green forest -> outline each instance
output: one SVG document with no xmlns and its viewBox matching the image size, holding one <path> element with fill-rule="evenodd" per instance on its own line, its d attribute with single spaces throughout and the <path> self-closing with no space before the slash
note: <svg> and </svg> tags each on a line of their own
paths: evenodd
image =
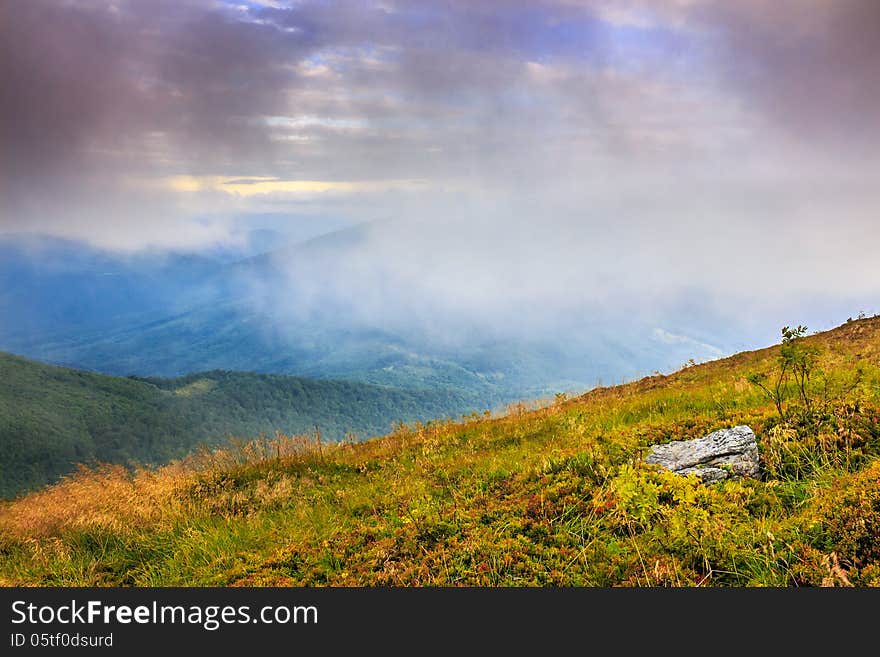
<svg viewBox="0 0 880 657">
<path fill-rule="evenodd" d="M 40 363 L 0 352 L 0 497 L 8 497 L 42 486 L 75 469 L 77 463 L 92 464 L 96 462 L 154 464 L 185 456 L 200 444 L 217 445 L 230 439 L 274 435 L 277 430 L 287 434 L 314 433 L 317 427 L 324 439 L 335 442 L 351 434 L 359 439 L 387 433 L 395 422 L 406 422 L 459 415 L 470 408 L 466 398 L 451 391 L 409 391 L 368 384 L 216 370 L 172 379 L 110 376 Z"/>
</svg>

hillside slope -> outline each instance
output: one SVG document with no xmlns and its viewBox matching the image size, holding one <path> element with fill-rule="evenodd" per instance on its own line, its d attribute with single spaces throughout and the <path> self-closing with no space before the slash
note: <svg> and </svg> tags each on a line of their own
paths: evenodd
<svg viewBox="0 0 880 657">
<path fill-rule="evenodd" d="M 835 330 L 793 341 L 788 352 L 810 366 L 803 397 L 792 377 L 780 383 L 782 418 L 772 400 L 748 378 L 761 373 L 774 383 L 779 375 L 779 346 L 591 392 L 541 409 L 512 408 L 506 416 L 412 426 L 380 439 L 328 448 L 301 438 L 285 438 L 131 474 L 113 467 L 88 471 L 0 508 L 0 582 L 7 584 L 138 585 L 614 585 L 731 586 L 880 585 L 880 318 L 851 322 Z M 640 458 L 651 443 L 701 436 L 710 430 L 743 423 L 755 428 L 763 466 L 762 480 L 726 481 L 711 487 L 646 466 Z"/>
<path fill-rule="evenodd" d="M 232 435 L 252 439 L 261 434 L 312 432 L 317 425 L 327 440 L 341 440 L 350 431 L 361 437 L 385 434 L 397 422 L 460 414 L 468 405 L 461 395 L 451 392 L 413 392 L 366 384 L 214 370 L 175 379 L 142 379 L 115 377 L 43 364 L 0 352 L 0 498 L 43 485 L 73 470 L 77 463 L 111 462 L 160 463 L 185 456 L 199 443 L 217 445 Z"/>
</svg>

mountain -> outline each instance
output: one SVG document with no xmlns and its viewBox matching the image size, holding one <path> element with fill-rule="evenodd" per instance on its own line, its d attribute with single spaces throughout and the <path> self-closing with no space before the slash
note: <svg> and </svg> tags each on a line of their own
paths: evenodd
<svg viewBox="0 0 880 657">
<path fill-rule="evenodd" d="M 691 358 L 703 360 L 721 355 L 726 336 L 710 334 L 684 315 L 655 318 L 631 315 L 604 317 L 588 308 L 575 308 L 548 318 L 525 308 L 511 316 L 493 314 L 476 321 L 454 300 L 426 296 L 407 279 L 407 263 L 400 264 L 392 248 L 403 224 L 388 221 L 349 227 L 270 252 L 226 262 L 185 255 L 114 257 L 104 254 L 80 253 L 70 244 L 20 252 L 0 265 L 0 307 L 7 322 L 0 325 L 0 348 L 43 361 L 116 375 L 179 376 L 196 370 L 227 369 L 355 381 L 413 389 L 442 391 L 453 388 L 483 407 L 514 400 L 587 389 L 599 383 L 622 381 L 657 370 L 669 370 Z M 427 268 L 435 257 L 428 250 L 406 256 Z"/>
<path fill-rule="evenodd" d="M 222 264 L 206 257 L 195 254 L 148 253 L 127 256 L 98 250 L 76 242 L 50 238 L 7 239 L 0 241 L 0 347 L 17 352 L 36 352 L 44 345 L 55 341 L 63 345 L 71 341 L 140 325 L 149 321 L 222 296 Z"/>
<path fill-rule="evenodd" d="M 227 449 L 155 470 L 94 469 L 0 507 L 0 585 L 95 585 L 520 586 L 878 586 L 880 575 L 880 317 L 850 322 L 827 333 L 794 338 L 785 344 L 615 386 L 540 407 L 518 406 L 506 415 L 410 427 L 381 438 L 340 446 L 308 444 L 281 437 L 266 448 Z M 648 445 L 699 437 L 716 429 L 747 424 L 757 435 L 762 477 L 707 485 L 645 465 Z M 780 358 L 810 373 L 803 391 Z M 772 397 L 779 381 L 781 415 Z M 751 381 L 770 383 L 767 392 Z"/>
<path fill-rule="evenodd" d="M 60 475 L 69 474 L 77 463 L 113 462 L 161 463 L 187 454 L 200 444 L 219 445 L 231 435 L 249 438 L 281 431 L 290 434 L 312 433 L 317 426 L 326 440 L 340 440 L 351 432 L 361 438 L 388 432 L 395 423 L 456 415 L 470 403 L 463 396 L 452 393 L 405 391 L 366 384 L 225 371 L 211 371 L 173 379 L 116 377 L 47 365 L 0 352 L 0 497 L 10 496 L 56 480 Z"/>
</svg>

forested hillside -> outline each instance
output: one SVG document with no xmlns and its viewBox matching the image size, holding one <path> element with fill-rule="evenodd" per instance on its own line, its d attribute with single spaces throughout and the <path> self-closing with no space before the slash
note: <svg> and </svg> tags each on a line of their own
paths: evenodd
<svg viewBox="0 0 880 657">
<path fill-rule="evenodd" d="M 43 364 L 0 352 L 0 496 L 6 497 L 45 484 L 74 469 L 76 463 L 108 462 L 113 463 L 157 463 L 184 456 L 200 443 L 215 445 L 232 436 L 247 438 L 261 434 L 314 432 L 317 426 L 325 440 L 339 440 L 351 431 L 361 438 L 386 433 L 398 421 L 409 421 L 460 414 L 469 407 L 465 399 L 456 393 L 439 391 L 408 391 L 360 383 L 221 371 L 206 372 L 175 379 L 116 377 Z"/>
</svg>

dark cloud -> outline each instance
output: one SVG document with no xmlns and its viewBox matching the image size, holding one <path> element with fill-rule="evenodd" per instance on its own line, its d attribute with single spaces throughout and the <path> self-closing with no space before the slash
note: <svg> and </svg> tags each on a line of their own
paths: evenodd
<svg viewBox="0 0 880 657">
<path fill-rule="evenodd" d="M 425 150 L 445 139 L 453 152 L 460 141 L 479 148 L 472 135 L 480 128 L 490 137 L 487 153 L 548 117 L 533 110 L 540 99 L 529 97 L 523 64 L 533 58 L 568 56 L 600 61 L 608 48 L 602 26 L 587 12 L 563 7 L 510 3 L 500 12 L 492 4 L 446 3 L 298 3 L 292 8 L 239 8 L 206 1 L 129 0 L 120 2 L 36 0 L 2 5 L 2 166 L 8 223 L 50 188 L 59 196 L 94 188 L 95 194 L 113 192 L 122 174 L 271 175 L 305 178 L 359 165 L 375 176 L 375 143 L 388 144 L 386 160 L 393 169 L 414 168 L 414 175 L 437 173 L 430 163 L 420 172 Z M 266 125 L 264 117 L 309 114 L 327 118 L 358 119 L 372 129 L 321 135 L 321 125 L 297 131 L 313 143 L 290 144 L 283 129 Z M 302 67 L 327 61 L 333 75 L 309 77 Z M 348 137 L 354 158 L 340 157 L 336 145 Z M 334 141 L 333 150 L 321 148 L 325 137 Z M 517 132 L 492 137 L 506 128 Z"/>
<path fill-rule="evenodd" d="M 779 130 L 801 140 L 815 142 L 822 146 L 840 146 L 866 154 L 876 149 L 880 127 L 880 16 L 880 3 L 870 0 L 783 0 L 776 2 L 743 1 L 696 4 L 691 17 L 718 36 L 719 60 L 714 63 L 747 103 L 754 103 Z"/>
<path fill-rule="evenodd" d="M 118 134 L 121 138 L 141 112 L 120 54 L 128 50 L 124 35 L 116 31 L 105 12 L 73 11 L 56 3 L 3 3 L 0 7 L 0 129 L 2 133 L 0 164 L 7 199 L 19 200 L 20 193 L 31 184 L 38 186 L 66 178 L 74 172 L 88 166 L 90 150 L 96 141 L 106 146 L 104 137 Z"/>
<path fill-rule="evenodd" d="M 269 25 L 240 20 L 231 10 L 219 10 L 213 3 L 152 1 L 59 3 L 36 0 L 0 6 L 0 171 L 3 186 L 1 227 L 40 230 L 88 237 L 90 229 L 98 236 L 112 224 L 114 233 L 152 217 L 161 230 L 171 231 L 185 210 L 159 189 L 144 189 L 144 181 L 152 177 L 192 174 L 272 173 L 280 156 L 260 116 L 285 112 L 296 75 L 287 66 L 307 51 L 307 45 Z M 135 227 L 142 240 L 147 234 Z"/>
<path fill-rule="evenodd" d="M 36 0 L 24 3 L 4 3 L 2 10 L 2 58 L 4 148 L 3 165 L 13 174 L 39 177 L 82 168 L 99 157 L 155 158 L 161 163 L 186 162 L 186 168 L 199 168 L 201 161 L 211 161 L 212 169 L 229 161 L 273 158 L 266 130 L 253 118 L 286 110 L 286 96 L 296 76 L 284 67 L 307 51 L 299 39 L 281 34 L 275 27 L 242 20 L 207 3 L 145 0 L 117 3 L 61 3 Z"/>
</svg>

